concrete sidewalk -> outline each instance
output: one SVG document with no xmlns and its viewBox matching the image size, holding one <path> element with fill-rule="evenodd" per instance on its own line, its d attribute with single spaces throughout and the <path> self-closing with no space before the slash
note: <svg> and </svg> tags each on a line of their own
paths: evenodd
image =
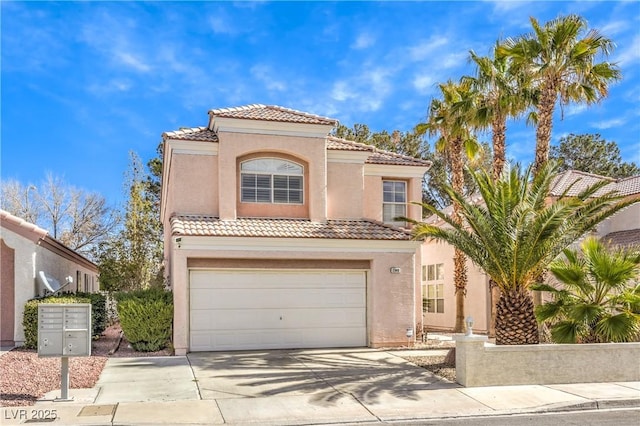
<svg viewBox="0 0 640 426">
<path fill-rule="evenodd" d="M 21 424 L 30 419 L 46 422 L 48 418 L 56 418 L 54 424 L 129 425 L 160 424 L 258 424 L 291 425 L 336 423 L 383 422 L 541 412 L 629 407 L 640 407 L 640 382 L 467 388 L 440 379 L 389 351 L 356 349 L 346 350 L 272 351 L 232 353 L 191 353 L 187 357 L 111 358 L 94 389 L 71 389 L 72 402 L 39 401 L 34 407 L 2 407 L 0 414 L 1 424 Z M 46 395 L 50 400 L 60 395 L 59 390 Z"/>
</svg>

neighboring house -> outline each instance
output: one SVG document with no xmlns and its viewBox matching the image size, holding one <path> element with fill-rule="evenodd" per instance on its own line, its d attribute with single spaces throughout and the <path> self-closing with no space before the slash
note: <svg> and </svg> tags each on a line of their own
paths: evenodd
<svg viewBox="0 0 640 426">
<path fill-rule="evenodd" d="M 174 346 L 178 356 L 190 351 L 357 346 L 380 347 L 407 344 L 422 328 L 421 275 L 421 243 L 412 240 L 409 232 L 392 219 L 400 215 L 420 220 L 421 208 L 408 202 L 421 199 L 422 178 L 431 163 L 329 136 L 337 120 L 275 106 L 251 105 L 242 107 L 210 110 L 208 125 L 164 133 L 164 161 L 161 206 L 161 218 L 165 232 L 165 267 L 174 296 Z"/>
<path fill-rule="evenodd" d="M 98 270 L 95 264 L 48 235 L 47 231 L 5 211 L 0 209 L 0 243 L 1 249 L 0 316 L 1 339 L 3 347 L 24 344 L 24 334 L 22 325 L 24 305 L 29 299 L 46 294 L 46 290 L 38 277 L 41 272 L 51 280 L 64 284 L 71 281 L 61 291 L 83 291 L 90 292 L 98 290 Z"/>
<path fill-rule="evenodd" d="M 572 170 L 560 174 L 550 194 L 552 198 L 560 196 L 563 192 L 569 189 L 568 195 L 574 195 L 591 185 L 601 181 L 609 181 L 596 195 L 615 190 L 619 195 L 629 198 L 634 198 L 640 201 L 640 175 L 619 179 L 614 179 L 578 171 Z M 640 246 L 640 203 L 635 203 L 599 224 L 594 232 L 595 235 L 615 246 Z"/>
<path fill-rule="evenodd" d="M 451 331 L 455 323 L 455 298 L 453 280 L 453 247 L 447 243 L 431 241 L 426 241 L 422 251 L 423 273 L 423 296 L 425 300 L 424 325 L 429 330 L 436 330 Z M 550 201 L 566 192 L 567 196 L 576 195 L 581 191 L 600 181 L 610 182 L 600 190 L 599 194 L 615 190 L 621 195 L 640 199 L 640 175 L 618 180 L 602 176 L 571 170 L 559 174 L 556 178 L 549 195 Z M 467 266 L 468 281 L 465 305 L 465 316 L 471 316 L 474 320 L 473 330 L 482 333 L 488 333 L 491 315 L 491 304 L 488 275 L 469 260 Z M 635 203 L 600 224 L 593 233 L 614 245 L 625 246 L 640 245 L 640 203 Z M 445 226 L 435 215 L 424 220 L 429 223 Z M 444 212 L 452 212 L 451 207 L 447 207 Z"/>
<path fill-rule="evenodd" d="M 423 320 L 425 328 L 430 331 L 449 331 L 453 330 L 456 314 L 455 302 L 454 269 L 454 247 L 447 243 L 428 239 L 423 243 L 422 254 L 422 270 Z M 479 333 L 488 333 L 491 313 L 489 282 L 488 276 L 468 258 L 467 260 L 467 291 L 465 301 L 465 317 L 473 317 L 473 331 Z M 439 226 L 446 226 L 446 224 L 434 215 L 424 219 L 425 222 Z M 452 214 L 453 210 L 450 205 L 443 210 L 446 214 Z"/>
</svg>

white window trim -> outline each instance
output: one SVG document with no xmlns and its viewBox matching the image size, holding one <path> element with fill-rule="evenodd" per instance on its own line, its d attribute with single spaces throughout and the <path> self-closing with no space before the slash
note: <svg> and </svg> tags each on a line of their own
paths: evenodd
<svg viewBox="0 0 640 426">
<path fill-rule="evenodd" d="M 404 206 L 404 216 L 407 216 L 408 206 L 407 199 L 408 201 L 408 182 L 404 180 L 398 179 L 382 179 L 383 193 L 383 198 L 382 207 L 383 211 L 382 218 L 384 223 L 399 226 L 404 226 L 407 224 L 404 222 L 389 220 L 385 220 L 384 215 L 384 205 L 392 205 L 396 206 L 400 205 Z M 402 183 L 404 186 L 404 194 L 405 202 L 384 202 L 384 186 L 385 182 Z"/>
<path fill-rule="evenodd" d="M 444 293 L 444 263 L 439 263 L 437 264 L 422 265 L 423 296 L 423 312 L 426 314 L 445 314 L 444 303 L 445 298 Z M 435 311 L 426 311 L 426 305 L 428 300 L 433 300 Z M 428 296 L 429 286 L 434 286 L 434 298 L 429 298 Z M 442 312 L 438 312 L 437 305 L 439 300 L 443 300 Z M 433 278 L 429 280 L 429 267 L 433 267 Z M 442 276 L 438 278 L 438 266 L 442 267 Z M 438 286 L 442 284 L 442 293 L 438 295 Z"/>
<path fill-rule="evenodd" d="M 303 205 L 305 198 L 304 166 L 297 162 L 277 157 L 257 157 L 241 162 L 240 167 L 240 202 L 246 204 L 263 204 L 267 205 L 271 204 L 286 205 Z M 270 202 L 252 201 L 242 201 L 242 174 L 269 176 L 271 185 L 270 190 Z M 275 201 L 274 193 L 275 189 L 275 181 L 274 176 L 287 176 L 300 177 L 301 181 L 301 198 L 300 202 L 279 202 Z M 253 171 L 251 170 L 243 171 L 242 168 L 244 164 L 259 160 L 275 160 L 296 165 L 301 169 L 301 173 L 291 173 L 276 171 Z"/>
</svg>

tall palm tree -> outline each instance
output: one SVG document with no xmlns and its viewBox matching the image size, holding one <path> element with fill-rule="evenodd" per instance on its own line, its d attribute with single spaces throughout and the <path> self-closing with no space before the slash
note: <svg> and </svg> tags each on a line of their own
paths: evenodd
<svg viewBox="0 0 640 426">
<path fill-rule="evenodd" d="M 620 342 L 637 340 L 640 335 L 640 281 L 640 251 L 636 249 L 609 249 L 604 243 L 593 237 L 589 237 L 581 243 L 581 253 L 573 249 L 565 249 L 563 258 L 559 258 L 552 262 L 549 269 L 560 284 L 561 288 L 546 284 L 537 285 L 535 289 L 552 292 L 555 300 L 536 307 L 535 312 L 539 321 L 550 321 L 551 338 L 558 343 L 591 343 Z"/>
<path fill-rule="evenodd" d="M 496 344 L 534 344 L 539 342 L 538 329 L 529 289 L 541 272 L 567 247 L 603 220 L 638 200 L 625 200 L 611 193 L 595 197 L 594 195 L 606 182 L 599 183 L 583 191 L 575 197 L 562 196 L 550 204 L 546 202 L 557 168 L 554 164 L 544 164 L 533 179 L 531 166 L 522 174 L 518 164 L 496 181 L 489 172 L 482 170 L 471 173 L 483 200 L 481 204 L 471 202 L 448 185 L 447 194 L 459 204 L 464 223 L 457 221 L 429 205 L 422 206 L 447 223 L 449 227 L 438 227 L 430 224 L 414 222 L 413 232 L 416 239 L 431 238 L 449 243 L 461 251 L 486 272 L 502 291 L 497 307 Z"/>
<path fill-rule="evenodd" d="M 533 99 L 533 95 L 528 78 L 528 74 L 520 72 L 516 73 L 510 65 L 510 59 L 505 56 L 499 56 L 495 54 L 499 46 L 497 41 L 493 51 L 493 57 L 485 57 L 479 56 L 474 52 L 470 50 L 470 58 L 475 64 L 477 69 L 475 77 L 464 77 L 470 80 L 480 97 L 477 107 L 469 110 L 473 113 L 469 120 L 479 128 L 491 128 L 492 137 L 493 161 L 492 172 L 495 179 L 499 178 L 504 168 L 506 160 L 506 137 L 507 119 L 520 116 L 526 111 Z"/>
<path fill-rule="evenodd" d="M 439 85 L 442 98 L 433 99 L 430 104 L 427 122 L 416 126 L 416 133 L 421 134 L 426 132 L 433 136 L 438 135 L 439 137 L 436 142 L 436 149 L 443 152 L 451 172 L 451 185 L 454 191 L 460 194 L 464 194 L 464 153 L 469 157 L 473 157 L 477 151 L 479 146 L 473 137 L 467 124 L 468 110 L 474 103 L 469 100 L 475 96 L 471 83 L 467 82 L 454 83 L 450 79 L 448 82 Z M 454 327 L 454 332 L 463 332 L 465 327 L 464 322 L 464 304 L 466 293 L 467 279 L 466 258 L 461 250 L 454 249 L 454 282 L 456 298 L 456 317 Z M 452 220 L 461 225 L 460 207 L 454 199 Z"/>
<path fill-rule="evenodd" d="M 520 72 L 516 73 L 510 65 L 510 58 L 496 54 L 500 42 L 496 42 L 493 51 L 493 57 L 480 57 L 474 51 L 470 51 L 470 60 L 476 64 L 476 75 L 472 77 L 467 77 L 479 94 L 479 101 L 476 108 L 468 108 L 471 113 L 470 122 L 481 128 L 490 128 L 492 135 L 492 176 L 497 180 L 502 174 L 506 161 L 506 140 L 507 118 L 521 116 L 533 101 L 534 95 L 527 73 Z M 489 330 L 489 336 L 495 336 L 496 305 L 500 296 L 499 288 L 490 279 L 491 315 Z"/>
<path fill-rule="evenodd" d="M 595 62 L 600 55 L 607 57 L 614 47 L 614 43 L 594 29 L 588 29 L 586 20 L 578 15 L 571 14 L 550 21 L 541 26 L 535 18 L 530 18 L 533 29 L 532 33 L 514 39 L 509 38 L 496 49 L 497 58 L 509 57 L 514 71 L 531 75 L 539 91 L 539 96 L 536 107 L 537 113 L 536 147 L 534 167 L 535 174 L 548 159 L 555 104 L 559 100 L 561 107 L 572 102 L 579 102 L 589 104 L 595 103 L 607 95 L 609 84 L 621 77 L 619 69 L 616 65 L 605 61 Z"/>
</svg>

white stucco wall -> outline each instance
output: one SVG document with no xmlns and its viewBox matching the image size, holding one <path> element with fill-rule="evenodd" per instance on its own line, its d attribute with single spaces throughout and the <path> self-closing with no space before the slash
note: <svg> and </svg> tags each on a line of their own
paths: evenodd
<svg viewBox="0 0 640 426">
<path fill-rule="evenodd" d="M 609 233 L 640 228 L 640 203 L 635 204 L 630 206 L 604 221 L 597 226 L 597 235 L 601 237 Z"/>
<path fill-rule="evenodd" d="M 580 383 L 592 383 L 640 380 L 640 370 L 638 362 L 640 358 L 640 343 L 567 344 L 513 345 L 497 346 L 486 342 L 487 337 L 481 336 L 468 337 L 460 335 L 456 337 L 456 372 L 457 382 L 467 387 L 480 386 L 510 385 Z"/>
<path fill-rule="evenodd" d="M 18 346 L 24 343 L 24 334 L 22 324 L 22 318 L 26 301 L 36 296 L 37 292 L 35 279 L 36 251 L 37 246 L 34 242 L 17 234 L 2 228 L 2 238 L 5 242 L 5 244 L 14 250 L 15 260 L 14 269 L 15 283 L 14 296 L 15 300 L 14 335 L 14 340 Z"/>
</svg>

